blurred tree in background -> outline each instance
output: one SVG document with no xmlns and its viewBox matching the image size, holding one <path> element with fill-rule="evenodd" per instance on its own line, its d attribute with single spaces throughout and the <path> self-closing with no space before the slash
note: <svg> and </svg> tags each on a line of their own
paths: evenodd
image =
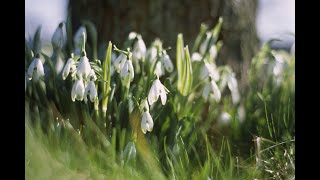
<svg viewBox="0 0 320 180">
<path fill-rule="evenodd" d="M 201 23 L 206 23 L 210 29 L 217 23 L 219 17 L 223 17 L 224 21 L 220 37 L 224 44 L 217 60 L 217 64 L 230 64 L 240 79 L 246 79 L 245 75 L 250 61 L 259 48 L 255 22 L 257 5 L 257 0 L 251 0 L 176 0 L 174 1 L 164 0 L 75 0 L 70 0 L 69 5 L 69 12 L 71 16 L 72 26 L 72 31 L 75 32 L 80 25 L 82 20 L 88 20 L 94 23 L 97 29 L 98 35 L 98 44 L 105 44 L 110 40 L 120 46 L 131 31 L 139 32 L 148 46 L 154 39 L 158 37 L 163 40 L 165 47 L 171 46 L 175 50 L 176 35 L 183 32 L 185 43 L 191 45 L 199 31 Z"/>
</svg>

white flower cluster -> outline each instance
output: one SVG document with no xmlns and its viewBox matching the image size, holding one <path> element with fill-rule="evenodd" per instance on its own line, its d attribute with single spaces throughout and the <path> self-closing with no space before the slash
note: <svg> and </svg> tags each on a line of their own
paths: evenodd
<svg viewBox="0 0 320 180">
<path fill-rule="evenodd" d="M 29 66 L 28 69 L 27 73 L 28 77 L 29 80 L 35 79 L 33 80 L 37 81 L 42 77 L 45 75 L 44 70 L 43 64 L 40 58 L 41 57 L 36 57 Z"/>
<path fill-rule="evenodd" d="M 120 54 L 117 58 L 114 63 L 114 67 L 117 73 L 118 72 L 120 74 L 121 78 L 121 80 L 126 87 L 128 88 L 130 84 L 130 82 L 132 82 L 134 78 L 134 69 L 132 63 L 132 61 L 124 54 Z"/>
<path fill-rule="evenodd" d="M 159 55 L 159 60 L 157 61 L 158 50 L 156 46 L 160 46 L 159 50 L 160 49 L 162 49 L 162 42 L 158 39 L 156 39 L 153 43 L 153 44 L 147 51 L 146 56 L 149 61 L 149 63 L 151 66 L 152 67 L 155 65 L 155 68 L 154 73 L 159 77 L 164 76 L 166 71 L 170 73 L 173 71 L 174 67 L 170 57 L 167 53 L 166 50 L 160 50 Z M 154 64 L 155 62 L 156 64 Z"/>
<path fill-rule="evenodd" d="M 89 61 L 85 54 L 80 59 L 77 67 L 76 64 L 73 58 L 69 58 L 69 59 L 65 65 L 62 75 L 63 80 L 65 80 L 69 74 L 69 72 L 74 79 L 75 77 L 75 82 L 72 88 L 71 95 L 72 101 L 78 100 L 80 101 L 85 100 L 83 101 L 87 102 L 87 96 L 90 95 L 90 99 L 92 103 L 93 102 L 98 98 L 97 95 L 97 91 L 94 83 L 97 79 L 97 78 L 94 71 L 91 67 Z"/>
<path fill-rule="evenodd" d="M 160 95 L 161 102 L 164 106 L 167 100 L 167 93 L 169 92 L 167 88 L 162 84 L 158 78 L 153 82 L 153 83 L 151 87 L 147 98 L 142 101 L 140 109 L 141 109 L 142 113 L 141 127 L 142 131 L 144 134 L 148 131 L 151 132 L 153 128 L 154 123 L 149 111 L 149 105 L 151 106 L 154 102 L 155 103 L 158 99 Z"/>
</svg>

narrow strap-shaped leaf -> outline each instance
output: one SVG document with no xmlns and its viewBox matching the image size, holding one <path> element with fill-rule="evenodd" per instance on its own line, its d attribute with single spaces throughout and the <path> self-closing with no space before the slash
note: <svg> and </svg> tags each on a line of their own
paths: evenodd
<svg viewBox="0 0 320 180">
<path fill-rule="evenodd" d="M 104 60 L 103 67 L 103 94 L 102 111 L 105 112 L 106 112 L 107 109 L 108 97 L 109 92 L 110 88 L 111 70 L 111 60 L 112 48 L 112 44 L 110 40 L 108 46 L 108 47 L 106 55 L 106 59 Z"/>
<path fill-rule="evenodd" d="M 191 63 L 189 49 L 187 45 L 184 49 L 185 58 L 184 67 L 183 78 L 182 91 L 182 95 L 185 96 L 186 96 L 190 93 L 192 85 L 193 78 L 192 73 L 192 65 Z"/>
<path fill-rule="evenodd" d="M 183 62 L 183 58 L 184 60 L 183 53 L 184 55 L 183 49 L 184 45 L 183 41 L 183 37 L 182 34 L 178 34 L 176 48 L 176 61 L 178 76 L 177 86 L 180 93 L 182 93 L 183 76 L 183 67 L 184 69 Z"/>
</svg>

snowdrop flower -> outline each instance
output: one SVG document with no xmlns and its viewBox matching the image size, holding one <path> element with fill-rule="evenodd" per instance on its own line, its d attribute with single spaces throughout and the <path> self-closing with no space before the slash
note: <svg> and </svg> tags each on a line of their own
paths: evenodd
<svg viewBox="0 0 320 180">
<path fill-rule="evenodd" d="M 116 60 L 115 59 L 114 66 L 115 70 L 119 73 L 120 73 L 127 58 L 126 55 L 122 54 L 120 54 Z"/>
<path fill-rule="evenodd" d="M 135 32 L 130 32 L 128 36 L 128 39 L 131 40 L 135 39 L 138 34 Z"/>
<path fill-rule="evenodd" d="M 149 112 L 150 111 L 147 111 L 143 112 L 142 116 L 141 125 L 141 129 L 144 134 L 146 134 L 147 131 L 151 132 L 153 128 L 154 125 L 153 120 Z"/>
<path fill-rule="evenodd" d="M 203 72 L 202 75 L 202 77 L 204 73 L 206 75 L 204 76 L 208 76 L 211 77 L 214 81 L 218 81 L 220 79 L 220 75 L 216 68 L 216 65 L 213 63 L 209 63 L 205 61 L 205 63 L 204 61 L 205 67 L 202 72 Z"/>
<path fill-rule="evenodd" d="M 147 53 L 147 57 L 149 60 L 150 64 L 153 64 L 155 62 L 157 55 L 157 48 L 153 46 L 152 47 L 148 49 Z"/>
<path fill-rule="evenodd" d="M 147 111 L 149 111 L 149 105 L 147 99 L 147 98 L 143 100 L 140 105 L 140 109 L 142 112 Z"/>
<path fill-rule="evenodd" d="M 63 33 L 63 23 L 60 23 L 58 27 L 52 37 L 51 42 L 54 48 L 57 48 L 62 49 L 65 43 L 65 39 Z"/>
<path fill-rule="evenodd" d="M 84 93 L 85 89 L 84 84 L 82 80 L 83 79 L 77 79 L 74 84 L 72 88 L 71 95 L 72 101 L 73 101 L 77 100 L 82 101 L 84 97 Z"/>
<path fill-rule="evenodd" d="M 87 80 L 89 75 L 90 75 L 91 70 L 91 66 L 90 65 L 89 60 L 86 56 L 82 56 L 79 61 L 79 63 L 77 69 L 76 69 L 78 77 L 80 77 L 85 80 Z"/>
<path fill-rule="evenodd" d="M 39 57 L 37 58 L 35 58 L 30 65 L 27 72 L 28 76 L 28 78 L 30 81 L 33 77 L 36 82 L 39 78 L 44 76 L 44 70 L 43 65 Z"/>
<path fill-rule="evenodd" d="M 200 62 L 202 58 L 202 55 L 197 52 L 194 52 L 191 57 L 191 60 L 194 62 Z"/>
<path fill-rule="evenodd" d="M 134 77 L 134 71 L 133 67 L 132 62 L 131 60 L 126 60 L 124 63 L 124 64 L 121 71 L 121 78 L 125 83 L 127 86 L 129 83 L 129 81 L 126 80 L 130 80 L 131 83 L 133 81 Z M 127 78 L 128 76 L 129 78 L 129 79 Z"/>
<path fill-rule="evenodd" d="M 204 55 L 206 51 L 208 44 L 212 35 L 212 33 L 211 32 L 207 32 L 206 34 L 206 38 L 202 43 L 199 48 L 199 50 L 200 54 Z"/>
<path fill-rule="evenodd" d="M 148 101 L 150 105 L 150 106 L 155 102 L 158 100 L 158 99 L 160 95 L 162 105 L 165 105 L 167 98 L 167 93 L 169 92 L 166 88 L 160 81 L 161 80 L 157 79 L 153 82 L 153 84 L 150 89 L 148 96 Z"/>
<path fill-rule="evenodd" d="M 64 81 L 69 74 L 71 71 L 71 73 L 75 71 L 76 67 L 74 60 L 71 58 L 70 57 L 65 65 L 65 67 L 64 67 L 62 75 L 62 78 Z"/>
<path fill-rule="evenodd" d="M 142 35 L 137 35 L 138 40 L 135 43 L 133 47 L 132 55 L 132 59 L 135 61 L 139 60 L 140 59 L 144 56 L 145 56 L 146 50 L 146 46 L 141 36 Z"/>
<path fill-rule="evenodd" d="M 163 76 L 165 73 L 164 68 L 161 62 L 159 61 L 158 61 L 155 68 L 155 72 L 154 73 L 159 77 Z"/>
<path fill-rule="evenodd" d="M 237 79 L 236 81 L 235 74 L 233 73 L 231 73 L 231 76 L 230 74 L 228 80 L 227 84 L 231 92 L 231 95 L 233 104 L 237 104 L 240 100 L 240 95 L 239 93 Z"/>
<path fill-rule="evenodd" d="M 213 97 L 217 103 L 218 102 L 219 102 L 221 98 L 221 93 L 215 81 L 213 80 L 212 80 L 208 83 L 207 83 L 203 91 L 202 96 L 206 102 L 208 99 L 211 91 L 212 93 L 213 91 Z"/>
<path fill-rule="evenodd" d="M 173 71 L 173 65 L 171 60 L 169 56 L 166 52 L 167 51 L 164 51 L 164 55 L 162 57 L 162 62 L 164 66 L 164 67 L 169 73 Z"/>
<path fill-rule="evenodd" d="M 215 45 L 212 45 L 209 50 L 209 51 L 211 58 L 216 59 L 217 53 L 217 49 Z"/>
<path fill-rule="evenodd" d="M 96 81 L 97 79 L 97 77 L 93 69 L 92 68 L 89 75 L 89 79 L 92 81 Z"/>
<path fill-rule="evenodd" d="M 226 112 L 222 112 L 218 120 L 218 124 L 221 125 L 226 125 L 230 123 L 231 119 L 231 115 L 230 114 Z"/>
<path fill-rule="evenodd" d="M 86 87 L 84 93 L 84 101 L 87 102 L 87 95 L 90 94 L 90 98 L 91 102 L 94 102 L 97 97 L 97 91 L 95 87 L 94 81 L 90 81 Z"/>
</svg>

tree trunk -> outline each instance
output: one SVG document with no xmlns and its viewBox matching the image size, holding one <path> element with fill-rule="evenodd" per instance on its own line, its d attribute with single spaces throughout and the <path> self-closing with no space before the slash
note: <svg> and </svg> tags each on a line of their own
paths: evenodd
<svg viewBox="0 0 320 180">
<path fill-rule="evenodd" d="M 178 0 L 171 1 L 166 0 L 70 0 L 69 5 L 71 9 L 72 27 L 74 33 L 79 26 L 82 20 L 90 20 L 95 24 L 98 32 L 98 43 L 106 43 L 110 40 L 115 44 L 120 47 L 129 33 L 133 31 L 140 33 L 145 41 L 147 46 L 157 37 L 163 41 L 165 47 L 171 46 L 173 50 L 168 54 L 175 52 L 175 44 L 178 33 L 183 33 L 185 44 L 191 46 L 200 28 L 200 24 L 204 22 L 211 28 L 216 24 L 219 17 L 223 17 L 224 21 L 221 32 L 220 37 L 224 44 L 218 58 L 218 64 L 229 64 L 236 71 L 237 75 L 245 78 L 246 70 L 251 59 L 258 48 L 258 42 L 255 23 L 257 2 L 256 0 Z M 175 56 L 172 56 L 173 61 Z"/>
</svg>

